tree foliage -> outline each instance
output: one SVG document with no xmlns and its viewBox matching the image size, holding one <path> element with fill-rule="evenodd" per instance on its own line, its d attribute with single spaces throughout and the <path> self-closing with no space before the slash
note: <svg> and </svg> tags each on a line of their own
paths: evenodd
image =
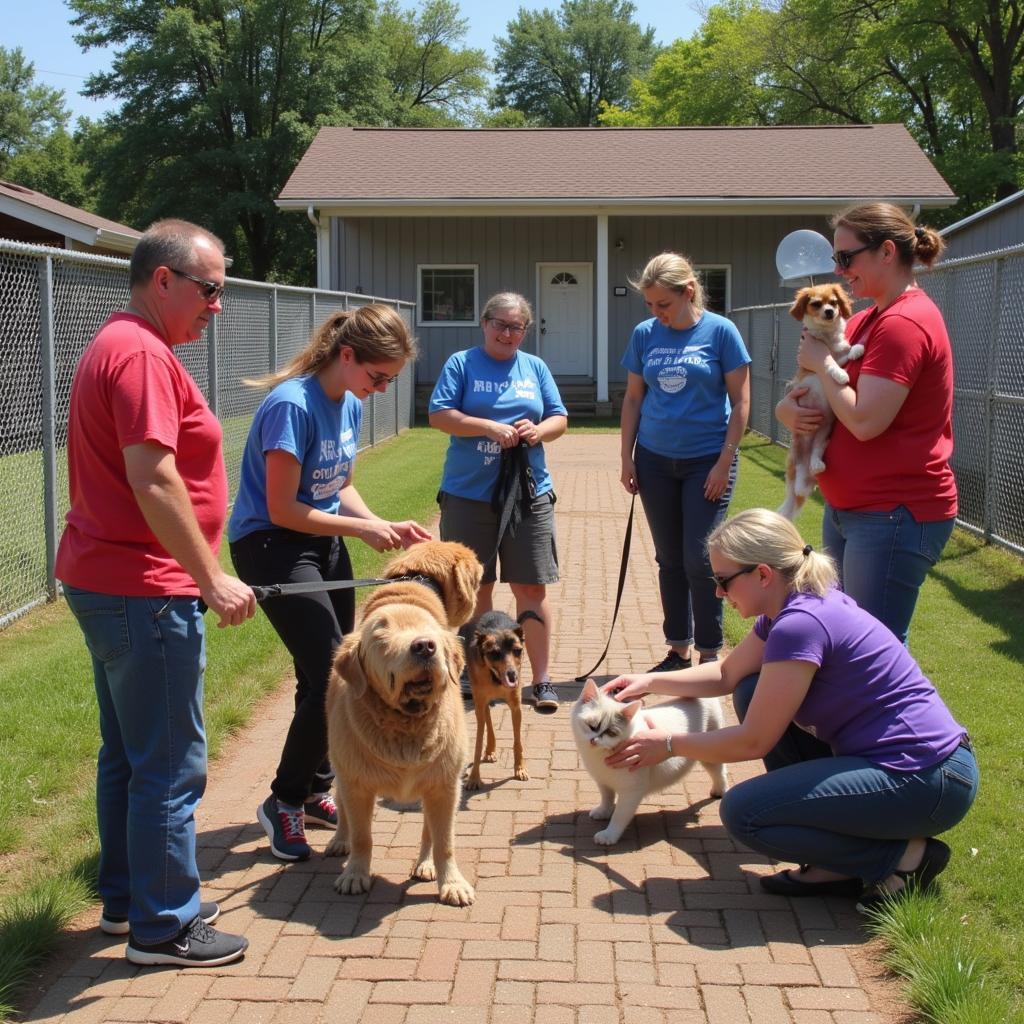
<svg viewBox="0 0 1024 1024">
<path fill-rule="evenodd" d="M 609 107 L 600 118 L 603 124 L 785 124 L 901 122 L 906 125 L 963 200 L 949 215 L 955 217 L 1017 189 L 1022 171 L 1017 140 L 1024 97 L 1024 17 L 1017 0 L 727 0 L 711 7 L 700 30 L 691 39 L 679 41 L 660 55 L 647 75 L 634 80 L 629 106 Z"/>
<path fill-rule="evenodd" d="M 465 28 L 449 0 L 428 0 L 417 13 L 403 15 L 394 3 L 379 12 L 373 0 L 157 0 L 71 0 L 82 46 L 112 46 L 116 53 L 111 69 L 88 80 L 87 94 L 120 98 L 122 105 L 87 141 L 91 166 L 99 185 L 101 207 L 108 216 L 129 214 L 141 225 L 168 214 L 189 217 L 220 233 L 235 257 L 234 272 L 263 279 L 311 280 L 313 250 L 310 227 L 303 217 L 279 212 L 273 202 L 320 127 L 325 125 L 418 123 L 457 115 L 481 82 L 482 53 L 455 48 Z"/>
<path fill-rule="evenodd" d="M 657 51 L 652 28 L 641 29 L 633 20 L 636 9 L 628 0 L 564 0 L 558 12 L 548 9 L 533 13 L 521 7 L 516 18 L 507 24 L 507 37 L 496 41 L 498 78 L 492 103 L 496 108 L 507 107 L 521 111 L 531 122 L 554 126 L 595 126 L 602 105 L 625 103 L 632 78 L 646 73 Z"/>
</svg>

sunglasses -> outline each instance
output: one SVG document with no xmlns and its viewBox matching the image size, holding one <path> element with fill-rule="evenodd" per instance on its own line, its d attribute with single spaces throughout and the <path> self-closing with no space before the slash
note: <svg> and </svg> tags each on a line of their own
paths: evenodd
<svg viewBox="0 0 1024 1024">
<path fill-rule="evenodd" d="M 511 323 L 495 318 L 489 318 L 490 321 L 494 328 L 499 334 L 507 331 L 513 335 L 520 335 L 526 332 L 527 325 L 519 323 Z"/>
<path fill-rule="evenodd" d="M 395 383 L 399 378 L 400 374 L 389 376 L 385 374 L 372 371 L 367 369 L 365 371 L 369 380 L 374 388 L 384 385 L 389 385 Z"/>
<path fill-rule="evenodd" d="M 878 248 L 880 243 L 875 243 L 862 246 L 856 249 L 840 250 L 833 253 L 832 258 L 834 263 L 842 269 L 849 269 L 855 256 L 865 251 Z"/>
<path fill-rule="evenodd" d="M 195 283 L 200 286 L 199 290 L 202 297 L 209 303 L 215 301 L 221 297 L 225 290 L 225 285 L 219 285 L 213 282 L 199 278 L 188 273 L 172 267 L 167 267 L 171 272 Z"/>
<path fill-rule="evenodd" d="M 729 584 L 739 576 L 750 573 L 757 569 L 759 565 L 755 564 L 746 566 L 727 576 L 723 576 L 716 574 L 712 574 L 712 579 L 718 587 L 725 593 L 727 593 Z"/>
</svg>

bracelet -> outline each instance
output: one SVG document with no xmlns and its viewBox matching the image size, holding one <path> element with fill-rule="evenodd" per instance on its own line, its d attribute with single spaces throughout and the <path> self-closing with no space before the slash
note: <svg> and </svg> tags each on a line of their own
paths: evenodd
<svg viewBox="0 0 1024 1024">
<path fill-rule="evenodd" d="M 674 756 L 672 748 L 672 738 L 669 734 L 666 738 L 666 745 L 669 758 L 670 757 Z"/>
<path fill-rule="evenodd" d="M 724 445 L 725 448 L 729 449 L 738 450 L 738 445 L 731 443 L 726 442 Z"/>
</svg>

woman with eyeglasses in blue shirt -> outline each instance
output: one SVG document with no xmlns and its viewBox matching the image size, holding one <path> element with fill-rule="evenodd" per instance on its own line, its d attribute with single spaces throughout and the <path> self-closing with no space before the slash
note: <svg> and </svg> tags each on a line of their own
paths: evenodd
<svg viewBox="0 0 1024 1024">
<path fill-rule="evenodd" d="M 837 419 L 826 454 L 826 469 L 816 478 L 826 502 L 822 544 L 837 563 L 843 590 L 905 642 L 920 588 L 951 535 L 957 511 L 956 483 L 949 462 L 952 452 L 953 363 L 949 338 L 940 310 L 915 281 L 914 264 L 929 266 L 940 257 L 945 243 L 934 229 L 915 225 L 903 210 L 885 202 L 849 208 L 833 217 L 835 269 L 855 299 L 870 299 L 872 305 L 854 315 L 846 326 L 847 341 L 865 345 L 865 356 L 846 365 L 850 383 L 840 386 L 825 372 L 827 347 L 803 332 L 798 355 L 799 365 L 815 373 Z M 776 417 L 793 433 L 812 433 L 821 422 L 821 413 L 798 406 L 799 388 L 777 404 Z"/>
<path fill-rule="evenodd" d="M 381 552 L 429 539 L 431 534 L 414 521 L 389 522 L 372 513 L 352 483 L 362 416 L 362 400 L 374 392 L 383 393 L 417 351 L 403 319 L 391 307 L 375 304 L 331 315 L 315 333 L 308 346 L 283 369 L 251 384 L 273 387 L 255 413 L 243 455 L 240 484 L 228 528 L 231 556 L 239 578 L 251 585 L 318 582 L 352 579 L 352 567 L 343 537 L 356 537 Z M 256 814 L 268 835 L 273 856 L 285 861 L 306 860 L 311 852 L 305 836 L 305 824 L 336 826 L 338 814 L 329 790 L 334 777 L 327 759 L 326 691 L 335 649 L 354 624 L 354 590 L 346 589 L 271 597 L 261 607 L 293 657 L 296 677 L 295 711 L 269 795 Z"/>
</svg>

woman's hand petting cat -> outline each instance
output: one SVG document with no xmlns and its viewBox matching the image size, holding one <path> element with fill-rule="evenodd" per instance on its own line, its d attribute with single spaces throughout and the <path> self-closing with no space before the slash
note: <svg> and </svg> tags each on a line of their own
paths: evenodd
<svg viewBox="0 0 1024 1024">
<path fill-rule="evenodd" d="M 604 694 L 610 696 L 623 703 L 638 699 L 650 693 L 649 679 L 647 675 L 622 675 L 600 686 L 600 691 Z"/>
<path fill-rule="evenodd" d="M 627 768 L 631 771 L 641 768 L 656 765 L 668 758 L 667 740 L 670 734 L 666 730 L 654 727 L 650 719 L 645 715 L 643 719 L 645 729 L 637 733 L 614 749 L 611 755 L 605 759 L 605 763 L 611 768 Z"/>
</svg>

